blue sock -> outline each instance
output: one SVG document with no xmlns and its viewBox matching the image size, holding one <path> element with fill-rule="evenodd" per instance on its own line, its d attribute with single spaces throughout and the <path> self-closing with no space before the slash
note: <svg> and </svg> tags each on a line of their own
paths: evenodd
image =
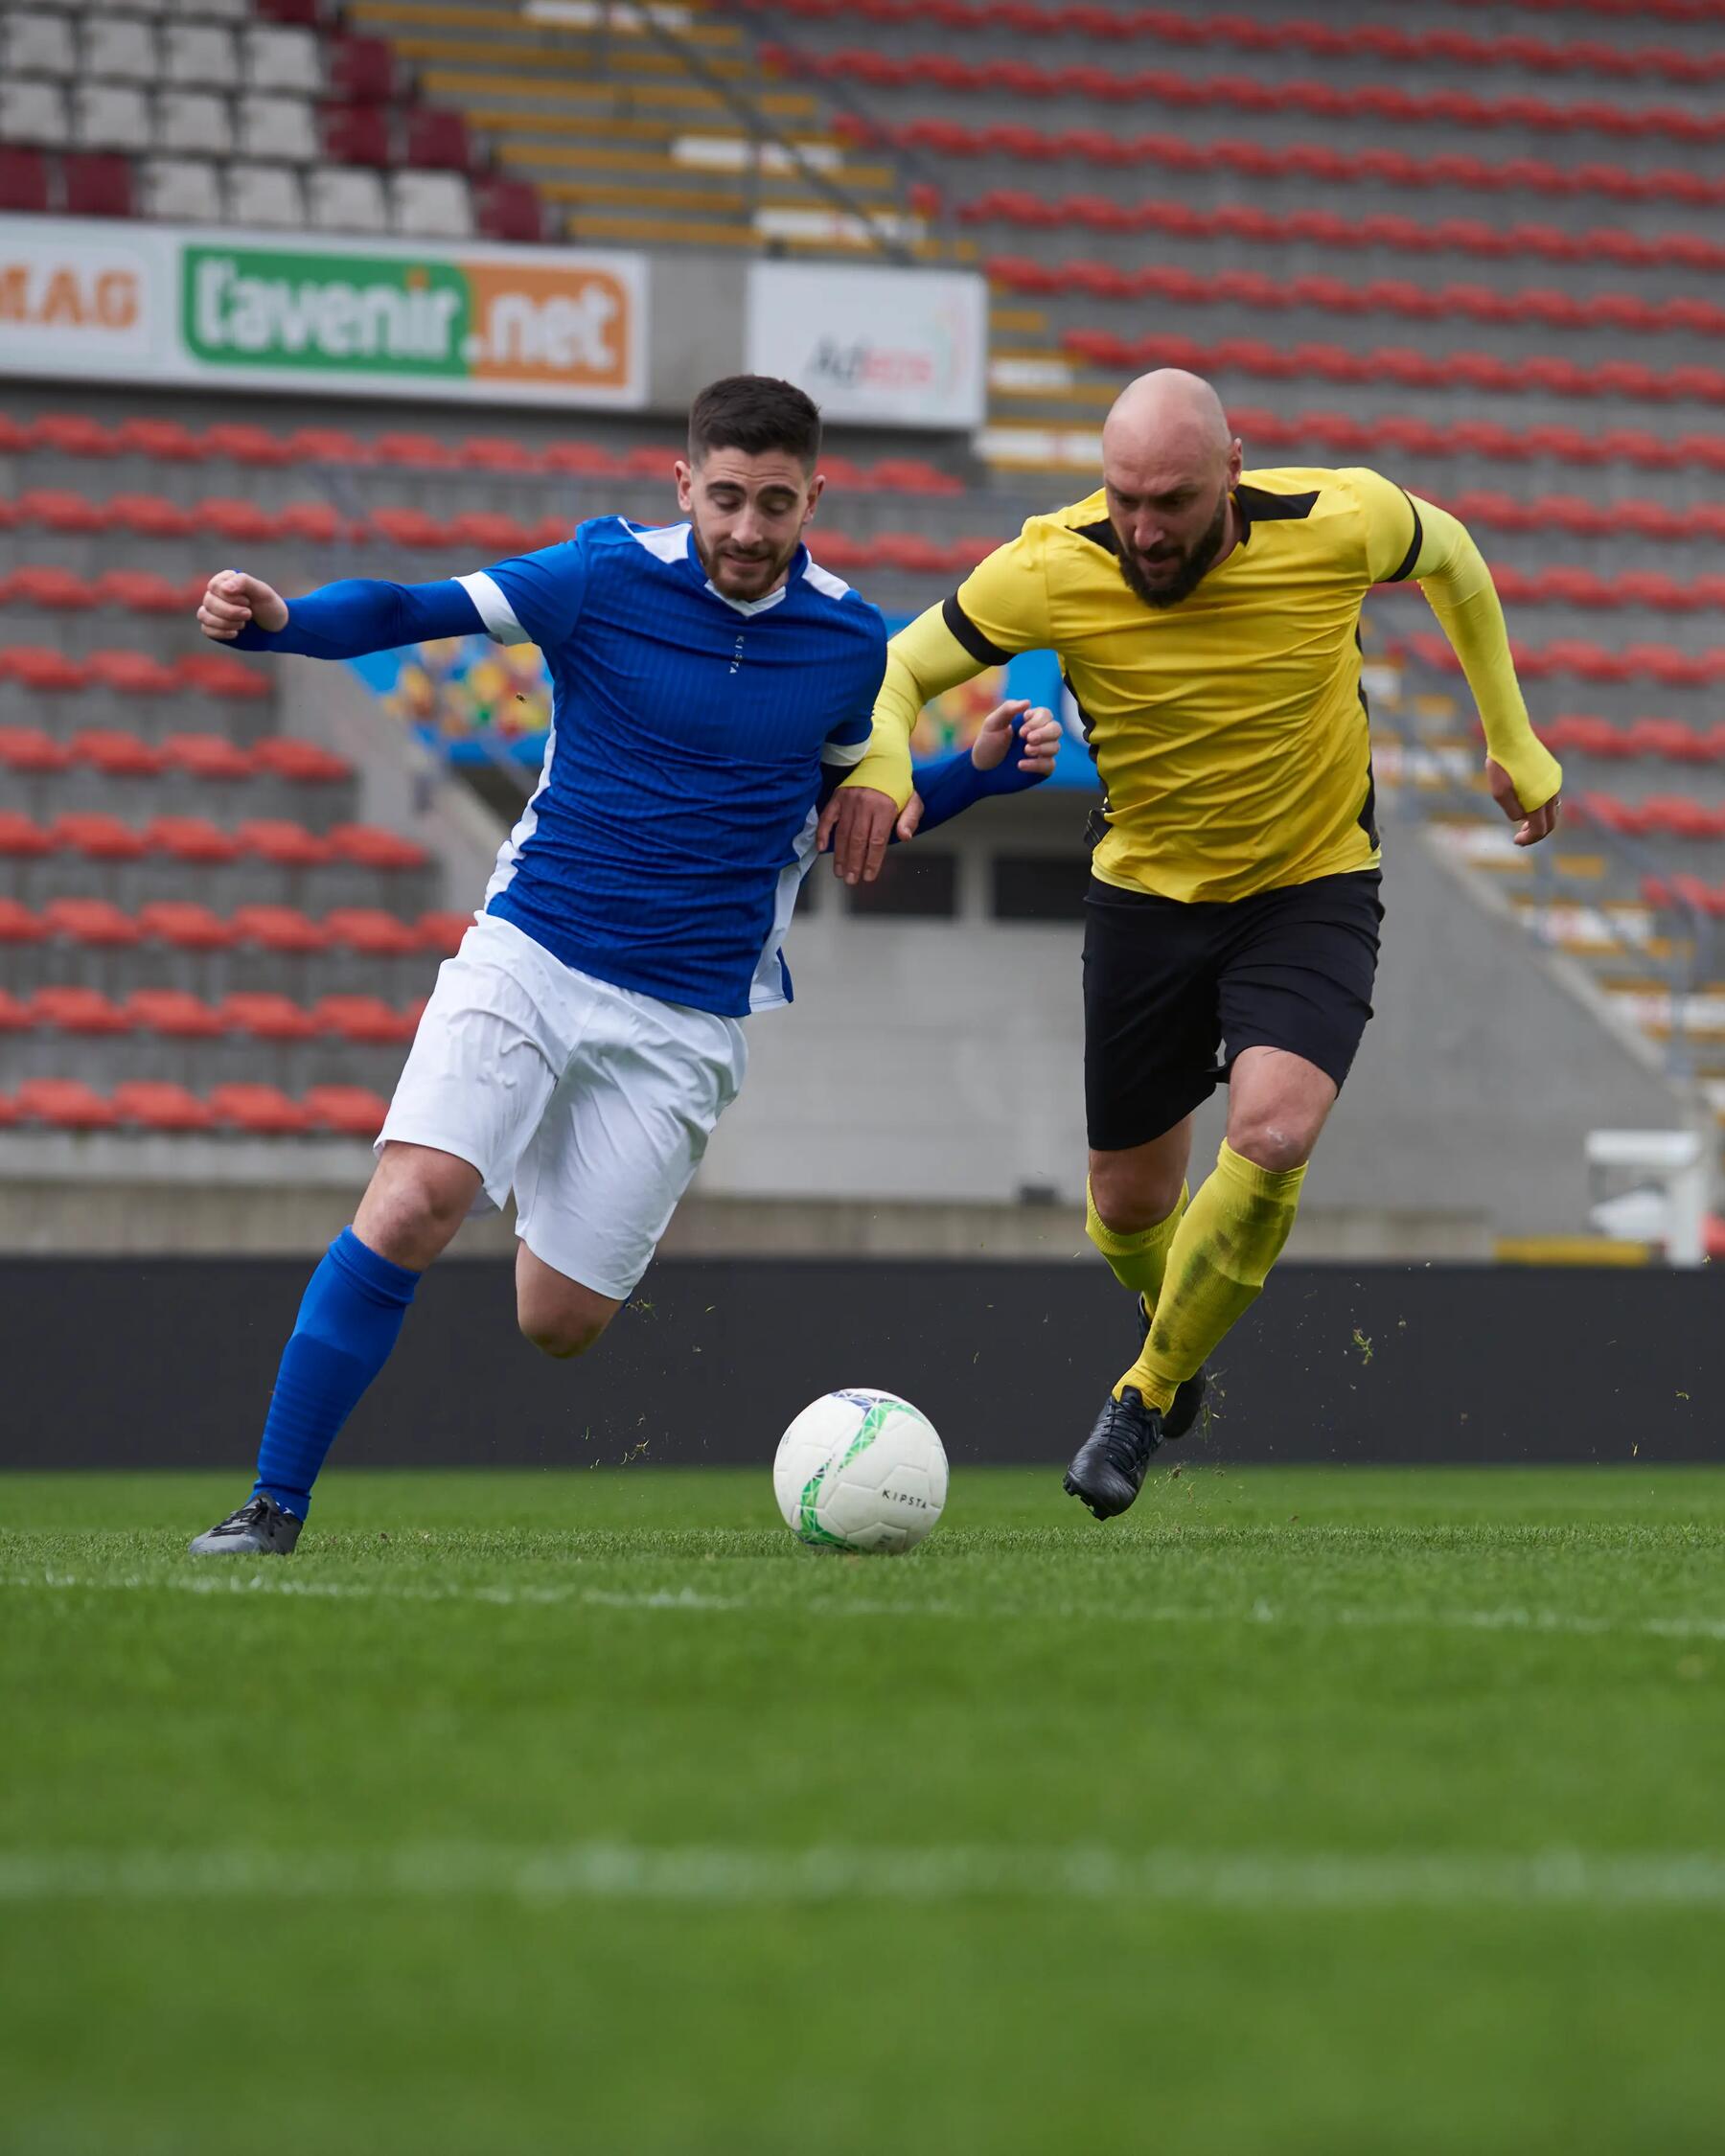
<svg viewBox="0 0 1725 2156">
<path fill-rule="evenodd" d="M 331 1246 L 308 1285 L 291 1337 L 284 1350 L 261 1444 L 255 1494 L 265 1494 L 284 1509 L 304 1520 L 308 1512 L 311 1487 L 336 1434 L 393 1348 L 421 1274 L 376 1254 L 347 1227 Z"/>
</svg>

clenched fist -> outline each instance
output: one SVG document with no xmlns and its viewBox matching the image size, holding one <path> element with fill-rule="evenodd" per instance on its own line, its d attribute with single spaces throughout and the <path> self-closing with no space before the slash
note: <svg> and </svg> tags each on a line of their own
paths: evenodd
<svg viewBox="0 0 1725 2156">
<path fill-rule="evenodd" d="M 288 606 L 274 589 L 260 580 L 229 569 L 212 577 L 197 610 L 196 619 L 204 634 L 215 640 L 231 641 L 250 622 L 266 633 L 277 633 L 288 625 Z"/>
</svg>

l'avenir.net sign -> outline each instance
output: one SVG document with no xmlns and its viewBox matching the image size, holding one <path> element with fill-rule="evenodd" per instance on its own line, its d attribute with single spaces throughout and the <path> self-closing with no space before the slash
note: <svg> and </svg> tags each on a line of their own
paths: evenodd
<svg viewBox="0 0 1725 2156">
<path fill-rule="evenodd" d="M 633 408 L 647 401 L 648 264 L 640 256 L 448 243 L 427 249 L 386 241 L 280 241 L 264 236 L 146 224 L 118 231 L 111 222 L 0 218 L 0 373 L 146 382 L 247 384 L 324 392 Z"/>
</svg>

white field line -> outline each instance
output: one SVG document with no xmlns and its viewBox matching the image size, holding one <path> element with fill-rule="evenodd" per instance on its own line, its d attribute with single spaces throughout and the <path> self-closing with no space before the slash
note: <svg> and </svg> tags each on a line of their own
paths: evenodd
<svg viewBox="0 0 1725 2156">
<path fill-rule="evenodd" d="M 1528 1855 L 1431 1852 L 1412 1854 L 1161 1851 L 1128 1855 L 1098 1847 L 931 1846 L 903 1848 L 835 1846 L 778 1850 L 732 1846 L 656 1846 L 596 1841 L 532 1849 L 473 1843 L 414 1845 L 353 1852 L 242 1849 L 100 1852 L 0 1850 L 0 1904 L 170 1903 L 240 1896 L 295 1900 L 505 1898 L 538 1909 L 554 1902 L 594 1900 L 729 1906 L 877 1901 L 914 1906 L 969 1900 L 1172 1905 L 1248 1912 L 1501 1909 L 1725 1910 L 1725 1855 L 1709 1851 L 1590 1853 L 1562 1847 Z"/>
<path fill-rule="evenodd" d="M 781 1597 L 716 1594 L 688 1588 L 634 1591 L 568 1585 L 420 1584 L 406 1581 L 334 1581 L 301 1578 L 280 1571 L 244 1572 L 222 1568 L 175 1573 L 96 1576 L 55 1571 L 0 1575 L 0 1591 L 132 1592 L 227 1596 L 474 1603 L 494 1606 L 574 1606 L 643 1611 L 836 1617 L 957 1617 L 994 1622 L 1022 1618 L 1125 1619 L 1172 1626 L 1236 1624 L 1304 1629 L 1420 1629 L 1601 1638 L 1640 1637 L 1677 1640 L 1725 1641 L 1725 1617 L 1673 1615 L 1608 1617 L 1510 1606 L 1463 1609 L 1405 1605 L 1388 1609 L 1273 1605 L 1262 1598 L 1249 1604 L 1182 1604 L 1098 1597 L 1089 1600 L 867 1598 L 846 1594 Z"/>
</svg>

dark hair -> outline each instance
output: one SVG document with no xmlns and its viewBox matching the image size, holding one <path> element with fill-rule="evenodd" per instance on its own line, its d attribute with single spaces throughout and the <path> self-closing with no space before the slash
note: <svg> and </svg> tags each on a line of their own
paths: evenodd
<svg viewBox="0 0 1725 2156">
<path fill-rule="evenodd" d="M 819 456 L 822 425 L 818 408 L 803 391 L 788 381 L 759 375 L 738 375 L 719 379 L 700 391 L 690 411 L 688 439 L 690 463 L 699 464 L 712 448 L 729 447 L 754 456 L 780 449 L 796 457 L 806 469 L 812 469 Z"/>
</svg>

